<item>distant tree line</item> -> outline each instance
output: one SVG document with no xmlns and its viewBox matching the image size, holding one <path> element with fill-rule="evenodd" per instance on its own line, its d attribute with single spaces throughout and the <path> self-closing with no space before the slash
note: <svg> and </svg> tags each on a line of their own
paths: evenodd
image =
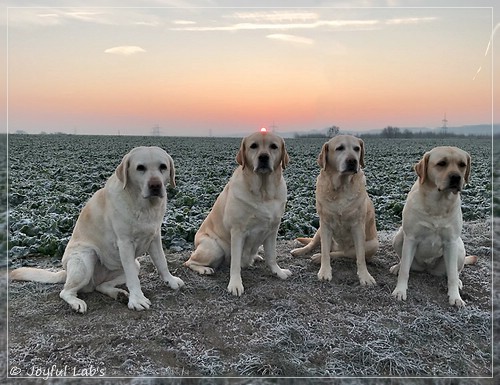
<svg viewBox="0 0 500 385">
<path fill-rule="evenodd" d="M 393 138 L 402 138 L 406 139 L 419 138 L 441 138 L 458 137 L 456 138 L 465 137 L 487 137 L 487 135 L 459 134 L 442 130 L 440 131 L 421 131 L 417 132 L 406 129 L 402 130 L 398 127 L 388 126 L 383 129 L 381 133 L 375 134 L 363 134 L 359 136 L 364 137 L 370 137 Z"/>
<path fill-rule="evenodd" d="M 301 134 L 297 133 L 294 134 L 294 138 L 331 138 L 340 134 L 340 128 L 334 125 L 329 127 L 323 132 L 313 132 Z"/>
<path fill-rule="evenodd" d="M 391 126 L 387 126 L 379 133 L 362 133 L 358 135 L 362 138 L 386 138 L 391 139 L 400 138 L 404 139 L 423 138 L 446 138 L 453 137 L 460 138 L 469 137 L 474 138 L 483 137 L 489 137 L 488 135 L 480 134 L 479 135 L 473 134 L 459 134 L 443 130 L 433 131 L 426 130 L 417 132 L 407 129 L 402 130 L 398 127 Z M 311 132 L 307 133 L 295 133 L 294 138 L 331 138 L 341 133 L 338 126 L 332 125 L 334 126 L 329 127 L 322 131 Z"/>
</svg>

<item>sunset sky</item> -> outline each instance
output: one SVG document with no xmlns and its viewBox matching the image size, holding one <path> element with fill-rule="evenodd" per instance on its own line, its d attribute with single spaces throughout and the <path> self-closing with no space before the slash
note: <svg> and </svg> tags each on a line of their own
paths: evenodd
<svg viewBox="0 0 500 385">
<path fill-rule="evenodd" d="M 157 124 L 163 135 L 230 135 L 249 132 L 274 123 L 278 132 L 314 130 L 337 124 L 342 130 L 357 131 L 383 128 L 389 125 L 401 127 L 439 127 L 445 113 L 450 126 L 492 123 L 493 100 L 500 100 L 500 87 L 493 87 L 493 61 L 499 62 L 500 46 L 494 51 L 489 39 L 499 20 L 489 1 L 362 1 L 358 2 L 292 1 L 146 1 L 46 1 L 47 7 L 31 7 L 42 2 L 11 1 L 1 20 L 8 34 L 7 69 L 8 132 L 23 130 L 30 133 L 59 132 L 86 134 L 149 134 Z M 233 7 L 245 3 L 253 8 Z"/>
</svg>

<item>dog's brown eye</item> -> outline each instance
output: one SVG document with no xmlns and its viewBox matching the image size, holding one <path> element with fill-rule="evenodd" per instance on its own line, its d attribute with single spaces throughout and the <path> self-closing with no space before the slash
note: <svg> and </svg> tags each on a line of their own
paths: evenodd
<svg viewBox="0 0 500 385">
<path fill-rule="evenodd" d="M 335 150 L 338 151 L 342 151 L 346 148 L 342 145 L 338 146 Z"/>
<path fill-rule="evenodd" d="M 270 148 L 274 150 L 279 148 L 278 147 L 275 143 L 274 144 L 273 142 L 270 146 Z"/>
<path fill-rule="evenodd" d="M 136 170 L 141 172 L 145 172 L 146 171 L 146 167 L 143 165 L 139 164 L 138 166 L 137 164 Z"/>
<path fill-rule="evenodd" d="M 447 162 L 446 164 L 446 161 L 441 161 L 437 163 L 437 166 L 442 167 L 446 166 Z"/>
<path fill-rule="evenodd" d="M 160 168 L 159 166 L 160 171 L 164 171 L 167 170 L 167 165 L 162 163 L 161 165 L 160 163 Z"/>
<path fill-rule="evenodd" d="M 460 168 L 465 168 L 466 167 L 466 163 L 462 162 L 460 162 L 459 165 Z"/>
<path fill-rule="evenodd" d="M 360 151 L 360 147 L 358 146 L 356 146 L 353 148 L 355 152 L 359 152 Z"/>
<path fill-rule="evenodd" d="M 257 143 L 252 143 L 250 146 L 251 149 L 256 149 L 258 147 Z"/>
</svg>

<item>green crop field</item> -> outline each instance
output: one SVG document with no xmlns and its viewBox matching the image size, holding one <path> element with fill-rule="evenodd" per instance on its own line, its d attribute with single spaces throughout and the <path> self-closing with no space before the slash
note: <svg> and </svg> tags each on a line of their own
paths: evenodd
<svg viewBox="0 0 500 385">
<path fill-rule="evenodd" d="M 120 162 L 123 155 L 133 147 L 140 145 L 157 145 L 167 150 L 173 157 L 177 170 L 177 188 L 169 190 L 169 200 L 163 230 L 165 248 L 172 247 L 176 250 L 188 248 L 198 228 L 236 167 L 235 158 L 241 139 L 224 138 L 134 137 L 41 135 L 9 135 L 9 217 L 10 255 L 17 257 L 40 254 L 59 257 L 63 252 L 81 208 L 94 192 L 101 188 Z M 456 145 L 469 152 L 474 160 L 471 181 L 463 193 L 463 214 L 466 221 L 488 218 L 491 211 L 491 141 L 478 139 L 432 140 L 399 140 L 367 139 L 366 144 L 366 164 L 367 190 L 375 205 L 378 230 L 396 230 L 399 224 L 406 195 L 416 178 L 412 167 L 422 156 L 424 152 L 437 145 Z M 288 189 L 288 202 L 279 233 L 281 240 L 313 234 L 319 222 L 315 209 L 315 182 L 319 171 L 316 161 L 324 139 L 288 139 L 286 143 L 291 161 L 284 174 Z"/>
</svg>

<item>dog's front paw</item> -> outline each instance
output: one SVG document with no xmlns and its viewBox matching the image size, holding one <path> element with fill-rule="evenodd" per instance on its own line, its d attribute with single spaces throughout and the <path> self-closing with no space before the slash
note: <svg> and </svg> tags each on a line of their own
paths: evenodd
<svg viewBox="0 0 500 385">
<path fill-rule="evenodd" d="M 360 284 L 363 286 L 371 286 L 376 285 L 376 282 L 369 272 L 364 272 L 366 273 L 359 274 Z"/>
<path fill-rule="evenodd" d="M 455 306 L 459 308 L 461 308 L 465 306 L 465 303 L 458 292 L 458 290 L 451 290 L 455 292 L 450 294 L 449 295 L 449 301 L 450 305 Z"/>
<path fill-rule="evenodd" d="M 320 280 L 324 280 L 331 281 L 332 279 L 332 271 L 331 266 L 327 267 L 326 268 L 322 266 L 319 271 L 318 274 L 318 279 Z"/>
<path fill-rule="evenodd" d="M 87 309 L 87 305 L 83 300 L 76 298 L 75 298 L 70 302 L 69 303 L 72 309 L 79 313 L 86 313 Z"/>
<path fill-rule="evenodd" d="M 394 291 L 392 292 L 392 296 L 399 300 L 400 301 L 405 301 L 407 296 L 406 295 L 406 289 L 396 287 Z"/>
<path fill-rule="evenodd" d="M 455 306 L 459 308 L 461 308 L 465 307 L 465 301 L 462 300 L 460 296 L 456 297 L 449 296 L 449 301 L 450 305 Z"/>
<path fill-rule="evenodd" d="M 240 276 L 240 278 L 235 279 L 231 278 L 227 288 L 229 292 L 236 296 L 240 296 L 244 293 L 244 289 Z"/>
<path fill-rule="evenodd" d="M 72 292 L 65 289 L 63 289 L 60 293 L 60 298 L 64 300 L 70 305 L 72 309 L 79 313 L 85 313 L 87 310 L 87 304 L 82 300 L 76 297 L 76 295 L 72 293 Z"/>
<path fill-rule="evenodd" d="M 138 310 L 136 311 L 146 310 L 150 308 L 151 303 L 149 299 L 145 297 L 142 293 L 138 294 L 130 294 L 128 305 L 128 308 L 132 310 Z"/>
<path fill-rule="evenodd" d="M 293 274 L 292 273 L 290 270 L 286 269 L 278 269 L 276 273 L 279 278 L 284 280 L 285 279 L 286 279 Z"/>
<path fill-rule="evenodd" d="M 172 289 L 176 290 L 184 286 L 185 284 L 182 279 L 174 276 L 171 276 L 167 281 L 169 285 Z"/>
</svg>

